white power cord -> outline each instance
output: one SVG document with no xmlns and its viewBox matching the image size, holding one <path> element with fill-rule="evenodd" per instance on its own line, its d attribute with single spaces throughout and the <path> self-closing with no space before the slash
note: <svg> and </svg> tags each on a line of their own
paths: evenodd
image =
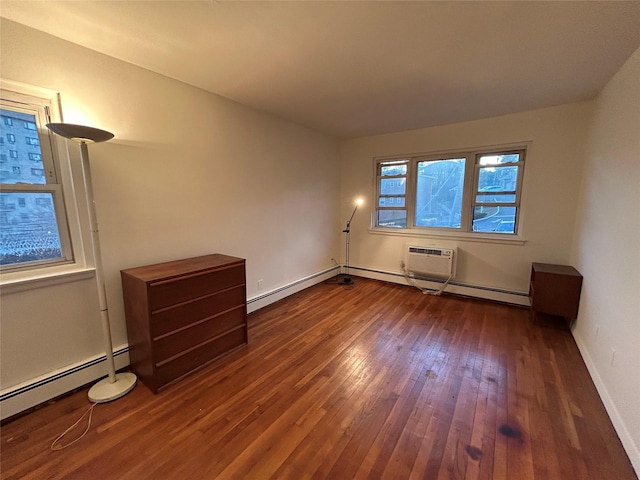
<svg viewBox="0 0 640 480">
<path fill-rule="evenodd" d="M 414 278 L 410 276 L 406 268 L 404 261 L 401 261 L 401 268 L 403 272 L 405 278 L 410 285 L 420 290 L 424 294 L 433 295 L 437 296 L 441 295 L 448 285 L 452 278 L 451 274 L 439 289 L 437 290 L 422 288 L 416 283 Z"/>
<path fill-rule="evenodd" d="M 93 403 L 83 414 L 77 421 L 61 434 L 54 440 L 50 447 L 52 451 L 58 451 L 68 447 L 75 443 L 85 436 L 89 430 L 91 423 L 93 411 L 95 407 L 98 403 Z M 76 427 L 88 413 L 88 421 L 87 426 L 84 432 L 78 437 L 76 439 L 65 445 L 56 446 L 56 443 L 60 440 L 75 427 Z"/>
</svg>

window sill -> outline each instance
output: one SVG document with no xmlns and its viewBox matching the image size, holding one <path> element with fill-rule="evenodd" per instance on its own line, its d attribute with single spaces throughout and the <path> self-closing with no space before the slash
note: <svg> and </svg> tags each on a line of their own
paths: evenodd
<svg viewBox="0 0 640 480">
<path fill-rule="evenodd" d="M 489 243 L 511 245 L 524 245 L 527 241 L 516 235 L 510 235 L 505 239 L 506 235 L 496 234 L 467 233 L 465 232 L 449 232 L 431 231 L 427 232 L 423 230 L 413 229 L 377 228 L 370 228 L 369 233 L 373 234 L 411 237 L 420 238 L 432 238 L 454 240 L 468 242 L 474 242 Z"/>
<path fill-rule="evenodd" d="M 95 268 L 91 267 L 79 267 L 76 265 L 65 265 L 53 267 L 36 269 L 28 271 L 14 272 L 5 273 L 0 276 L 0 291 L 2 295 L 40 288 L 52 286 L 75 281 L 92 278 L 95 273 Z"/>
</svg>

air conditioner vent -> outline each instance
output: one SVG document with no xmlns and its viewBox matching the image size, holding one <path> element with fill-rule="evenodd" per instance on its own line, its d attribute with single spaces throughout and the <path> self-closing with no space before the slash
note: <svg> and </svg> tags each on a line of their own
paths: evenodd
<svg viewBox="0 0 640 480">
<path fill-rule="evenodd" d="M 443 254 L 443 250 L 439 249 L 433 249 L 418 247 L 409 247 L 409 251 L 412 253 L 424 254 L 429 255 L 442 256 Z"/>
</svg>

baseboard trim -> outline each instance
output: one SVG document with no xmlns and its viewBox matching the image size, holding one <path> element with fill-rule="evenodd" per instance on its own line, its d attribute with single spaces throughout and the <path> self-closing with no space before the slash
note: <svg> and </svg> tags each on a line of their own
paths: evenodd
<svg viewBox="0 0 640 480">
<path fill-rule="evenodd" d="M 102 354 L 57 370 L 4 390 L 0 391 L 0 420 L 3 420 L 71 391 L 77 388 L 95 381 L 106 376 L 106 355 Z M 117 370 L 129 365 L 128 345 L 121 345 L 114 352 L 114 361 Z"/>
<path fill-rule="evenodd" d="M 337 275 L 341 267 L 337 265 L 302 278 L 298 280 L 261 294 L 251 298 L 247 299 L 247 308 L 249 314 L 279 300 L 333 277 Z"/>
<path fill-rule="evenodd" d="M 527 292 L 521 292 L 465 283 L 451 280 L 446 288 L 444 292 L 460 295 L 528 307 L 530 306 L 529 298 Z M 350 266 L 349 269 L 352 274 L 374 279 L 381 280 L 404 285 L 410 285 L 405 276 L 400 273 L 355 266 Z M 421 287 L 432 289 L 440 289 L 445 280 L 415 277 Z"/>
<path fill-rule="evenodd" d="M 580 335 L 573 329 L 572 334 L 591 377 L 619 438 L 637 475 L 640 477 L 640 446 L 635 444 L 609 393 L 587 348 Z"/>
</svg>

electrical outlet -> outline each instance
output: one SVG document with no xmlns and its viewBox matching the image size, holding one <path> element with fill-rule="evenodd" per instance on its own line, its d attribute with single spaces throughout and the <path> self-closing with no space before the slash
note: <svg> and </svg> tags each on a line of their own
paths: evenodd
<svg viewBox="0 0 640 480">
<path fill-rule="evenodd" d="M 610 365 L 613 366 L 614 364 L 616 353 L 615 349 L 611 348 L 611 352 Z"/>
<path fill-rule="evenodd" d="M 257 282 L 257 287 L 259 291 L 262 290 L 263 286 L 263 279 L 259 279 Z"/>
</svg>

